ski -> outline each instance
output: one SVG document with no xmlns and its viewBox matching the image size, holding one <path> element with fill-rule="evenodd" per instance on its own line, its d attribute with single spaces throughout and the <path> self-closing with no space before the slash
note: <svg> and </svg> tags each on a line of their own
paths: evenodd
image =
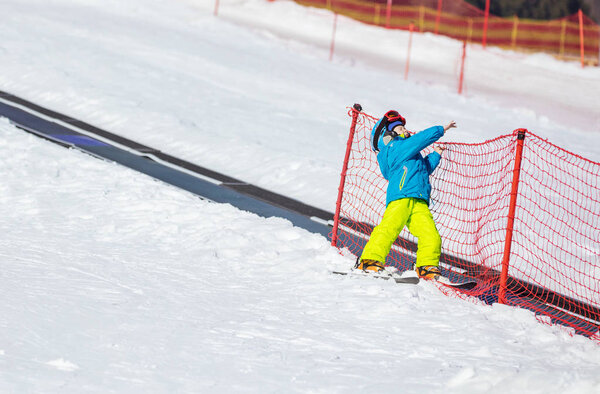
<svg viewBox="0 0 600 394">
<path fill-rule="evenodd" d="M 350 271 L 332 271 L 333 274 L 342 275 L 368 277 L 386 280 L 393 279 L 396 283 L 405 284 L 418 284 L 420 280 L 417 276 L 412 276 L 402 277 L 395 273 L 378 274 L 376 273 L 368 273 L 358 270 L 352 270 Z M 455 282 L 444 276 L 440 276 L 436 281 L 442 285 L 456 289 L 465 290 L 471 290 L 477 286 L 477 281 L 469 280 L 462 282 Z"/>
<path fill-rule="evenodd" d="M 396 283 L 403 284 L 419 284 L 419 277 L 401 277 L 393 274 L 383 275 L 378 274 L 362 273 L 362 271 L 332 271 L 333 274 L 341 275 L 356 276 L 374 278 L 386 280 L 393 279 Z"/>
<path fill-rule="evenodd" d="M 470 290 L 477 286 L 477 282 L 475 281 L 469 280 L 465 282 L 454 282 L 447 278 L 448 277 L 440 276 L 436 281 L 446 286 L 451 287 L 457 289 L 466 290 Z"/>
<path fill-rule="evenodd" d="M 414 276 L 403 277 L 393 274 L 388 274 L 384 275 L 373 273 L 364 273 L 361 271 L 332 271 L 333 274 L 342 275 L 367 277 L 386 280 L 393 279 L 396 283 L 405 284 L 418 284 L 420 280 L 418 277 Z M 463 282 L 455 282 L 446 277 L 441 276 L 436 281 L 445 286 L 462 290 L 471 290 L 477 286 L 477 282 L 470 280 Z"/>
</svg>

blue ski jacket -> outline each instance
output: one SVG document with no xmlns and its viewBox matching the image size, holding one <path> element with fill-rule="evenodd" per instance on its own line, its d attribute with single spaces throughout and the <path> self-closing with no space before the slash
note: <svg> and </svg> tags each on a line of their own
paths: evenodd
<svg viewBox="0 0 600 394">
<path fill-rule="evenodd" d="M 389 181 L 387 191 L 386 206 L 393 201 L 404 198 L 415 198 L 425 200 L 429 205 L 431 190 L 429 178 L 439 163 L 441 158 L 440 154 L 435 151 L 424 157 L 419 152 L 436 141 L 444 135 L 444 128 L 440 126 L 434 126 L 408 137 L 395 137 L 385 145 L 382 132 L 378 142 L 379 151 L 377 158 L 381 172 L 384 178 Z"/>
</svg>

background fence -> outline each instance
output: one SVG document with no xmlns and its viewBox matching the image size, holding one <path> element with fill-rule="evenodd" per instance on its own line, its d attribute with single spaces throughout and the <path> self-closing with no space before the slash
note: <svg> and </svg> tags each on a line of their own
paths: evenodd
<svg viewBox="0 0 600 394">
<path fill-rule="evenodd" d="M 437 33 L 468 42 L 478 42 L 507 48 L 531 51 L 542 51 L 566 58 L 579 58 L 583 55 L 587 62 L 594 64 L 598 62 L 600 39 L 600 27 L 585 14 L 579 13 L 560 19 L 547 21 L 513 18 L 503 18 L 488 14 L 462 0 L 294 0 L 299 4 L 329 9 L 335 12 L 366 23 L 394 29 L 408 29 L 412 22 L 417 31 Z"/>
<path fill-rule="evenodd" d="M 541 320 L 569 325 L 577 332 L 600 340 L 600 194 L 600 165 L 562 149 L 525 130 L 517 131 L 480 144 L 446 143 L 442 161 L 431 177 L 433 190 L 431 208 L 443 241 L 443 254 L 440 262 L 445 274 L 451 277 L 475 278 L 479 283 L 476 288 L 462 295 L 475 296 L 489 303 L 498 302 L 524 307 L 535 311 Z M 333 242 L 359 255 L 374 225 L 378 224 L 384 212 L 387 183 L 380 174 L 375 155 L 370 149 L 369 134 L 377 119 L 352 108 L 353 120 L 336 213 Z M 387 262 L 402 269 L 411 269 L 417 240 L 405 229 L 395 244 Z"/>
</svg>

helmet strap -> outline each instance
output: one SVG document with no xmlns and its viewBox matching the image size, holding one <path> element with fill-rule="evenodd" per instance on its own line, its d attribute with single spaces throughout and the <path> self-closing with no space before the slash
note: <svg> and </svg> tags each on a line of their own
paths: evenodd
<svg viewBox="0 0 600 394">
<path fill-rule="evenodd" d="M 398 133 L 392 130 L 391 131 L 387 131 L 384 135 L 383 140 L 384 144 L 387 145 L 394 139 L 397 137 L 398 137 Z"/>
<path fill-rule="evenodd" d="M 379 123 L 375 131 L 373 141 L 372 140 L 374 150 L 375 152 L 379 152 L 378 144 L 379 138 L 384 130 L 387 130 L 387 125 L 388 127 L 389 122 L 385 116 L 384 116 Z"/>
</svg>

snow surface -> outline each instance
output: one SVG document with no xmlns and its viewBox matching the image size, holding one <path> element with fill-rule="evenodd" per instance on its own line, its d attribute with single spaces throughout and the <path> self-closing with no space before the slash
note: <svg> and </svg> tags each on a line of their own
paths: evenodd
<svg viewBox="0 0 600 394">
<path fill-rule="evenodd" d="M 335 277 L 327 272 L 352 265 L 352 258 L 338 254 L 324 238 L 293 226 L 286 219 L 263 219 L 230 206 L 211 203 L 127 169 L 49 143 L 26 134 L 0 118 L 0 213 L 3 292 L 0 307 L 0 392 L 330 392 L 481 393 L 486 392 L 600 393 L 600 350 L 596 343 L 562 328 L 540 324 L 530 312 L 498 305 L 488 306 L 443 296 L 433 285 L 403 286 L 381 281 Z M 333 62 L 327 62 L 332 16 L 326 11 L 303 8 L 287 1 L 221 0 L 220 17 L 214 18 L 212 1 L 128 0 L 1 0 L 0 89 L 4 90 L 186 159 L 329 210 L 333 208 L 349 122 L 346 107 L 358 101 L 373 115 L 397 106 L 415 130 L 455 118 L 460 127 L 445 140 L 477 142 L 522 127 L 593 160 L 600 160 L 599 70 L 556 61 L 545 55 L 528 56 L 473 46 L 468 66 L 466 97 L 455 95 L 455 80 L 460 43 L 429 35 L 415 36 L 409 82 L 402 81 L 406 32 L 388 32 L 340 18 L 338 51 Z M 396 47 L 399 54 L 381 55 L 383 49 Z M 484 67 L 497 81 L 482 77 Z"/>
</svg>

